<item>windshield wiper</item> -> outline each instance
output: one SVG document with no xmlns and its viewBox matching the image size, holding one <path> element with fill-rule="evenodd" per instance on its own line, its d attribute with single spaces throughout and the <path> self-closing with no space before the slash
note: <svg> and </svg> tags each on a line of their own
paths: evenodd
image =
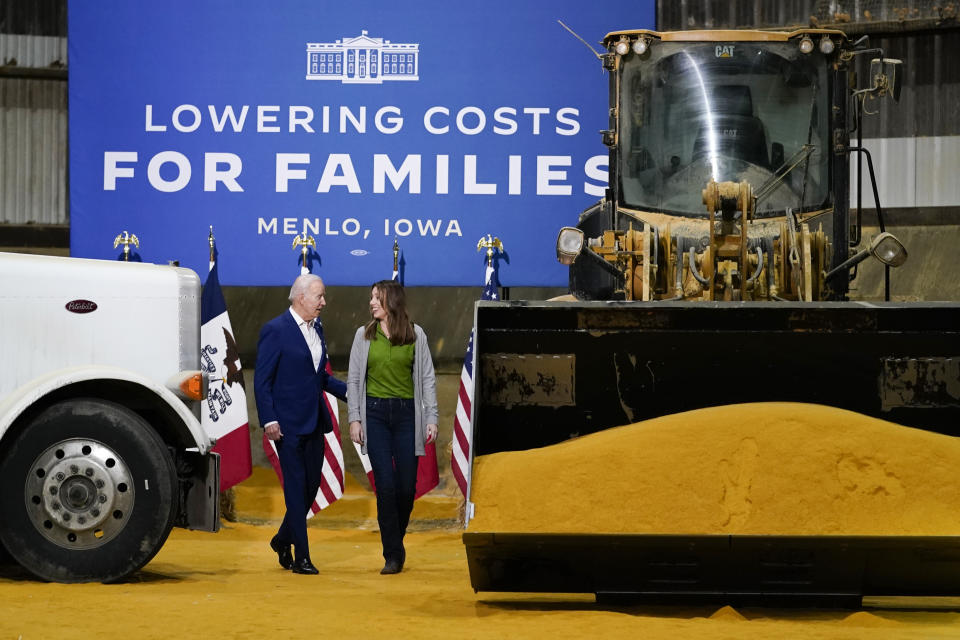
<svg viewBox="0 0 960 640">
<path fill-rule="evenodd" d="M 774 191 L 774 190 L 784 179 L 789 173 L 807 159 L 812 152 L 816 149 L 816 145 L 810 144 L 803 144 L 776 172 L 754 192 L 755 196 L 755 206 Z"/>
</svg>

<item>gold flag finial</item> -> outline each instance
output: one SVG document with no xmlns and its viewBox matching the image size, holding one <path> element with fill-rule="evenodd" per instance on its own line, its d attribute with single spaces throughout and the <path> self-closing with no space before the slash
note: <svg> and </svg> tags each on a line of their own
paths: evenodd
<svg viewBox="0 0 960 640">
<path fill-rule="evenodd" d="M 399 250 L 398 241 L 396 237 L 395 238 L 393 248 L 393 270 L 395 273 L 398 272 L 398 258 Z"/>
<path fill-rule="evenodd" d="M 124 261 L 129 261 L 130 253 L 130 245 L 132 245 L 139 249 L 139 240 L 136 235 L 128 233 L 125 229 L 122 233 L 117 235 L 114 240 L 113 245 L 114 248 L 118 248 L 122 243 L 123 247 L 123 257 Z"/>
<path fill-rule="evenodd" d="M 302 260 L 302 267 L 305 269 L 309 269 L 308 264 L 308 257 L 309 247 L 313 247 L 316 248 L 316 242 L 313 236 L 308 235 L 306 231 L 304 231 L 293 239 L 292 248 L 295 249 L 299 246 L 301 246 Z"/>
<path fill-rule="evenodd" d="M 493 237 L 488 233 L 485 238 L 482 236 L 478 243 L 477 248 L 478 252 L 486 247 L 487 252 L 486 253 L 488 266 L 492 266 L 492 261 L 494 253 L 494 249 L 502 253 L 503 251 L 503 245 L 499 238 Z"/>
<path fill-rule="evenodd" d="M 210 225 L 209 230 L 208 242 L 209 244 L 209 261 L 212 263 L 215 259 L 215 240 L 212 225 Z"/>
</svg>

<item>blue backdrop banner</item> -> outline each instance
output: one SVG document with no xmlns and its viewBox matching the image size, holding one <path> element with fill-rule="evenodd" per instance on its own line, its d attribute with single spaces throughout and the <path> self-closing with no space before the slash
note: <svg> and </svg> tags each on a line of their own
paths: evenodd
<svg viewBox="0 0 960 640">
<path fill-rule="evenodd" d="M 333 285 L 368 285 L 390 270 L 395 238 L 402 252 L 406 282 L 418 285 L 477 285 L 479 239 L 487 234 L 501 238 L 506 251 L 499 277 L 505 286 L 558 286 L 566 283 L 566 269 L 555 261 L 556 232 L 604 194 L 608 158 L 598 132 L 607 127 L 607 81 L 597 57 L 558 24 L 560 19 L 592 44 L 614 29 L 654 27 L 654 0 L 608 5 L 572 0 L 490 0 L 480 3 L 301 0 L 254 1 L 172 0 L 157 1 L 101 0 L 71 3 L 69 14 L 70 188 L 72 255 L 114 259 L 113 239 L 124 230 L 137 235 L 144 262 L 174 261 L 206 273 L 208 226 L 214 225 L 225 285 L 285 285 L 298 273 L 293 239 L 304 232 L 315 238 L 319 263 L 313 270 Z"/>
</svg>

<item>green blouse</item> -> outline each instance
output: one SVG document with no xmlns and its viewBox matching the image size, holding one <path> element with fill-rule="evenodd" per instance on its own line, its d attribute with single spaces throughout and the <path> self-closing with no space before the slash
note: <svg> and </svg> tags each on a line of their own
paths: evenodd
<svg viewBox="0 0 960 640">
<path fill-rule="evenodd" d="M 393 345 L 378 325 L 375 340 L 371 341 L 367 364 L 367 377 L 366 392 L 368 396 L 383 398 L 414 398 L 414 389 L 412 373 L 415 351 L 415 344 Z"/>
</svg>

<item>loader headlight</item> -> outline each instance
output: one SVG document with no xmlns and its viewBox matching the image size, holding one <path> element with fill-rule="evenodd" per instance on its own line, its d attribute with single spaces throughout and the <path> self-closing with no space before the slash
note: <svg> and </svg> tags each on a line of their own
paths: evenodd
<svg viewBox="0 0 960 640">
<path fill-rule="evenodd" d="M 626 55 L 630 49 L 630 45 L 626 39 L 620 39 L 615 46 L 615 50 L 618 55 Z"/>
<path fill-rule="evenodd" d="M 584 239 L 584 235 L 581 230 L 573 227 L 563 227 L 559 233 L 557 241 L 557 258 L 560 263 L 566 265 L 571 265 L 576 259 L 582 251 Z"/>
<path fill-rule="evenodd" d="M 899 267 L 907 260 L 907 252 L 901 241 L 888 232 L 883 232 L 878 235 L 872 240 L 869 250 L 872 255 L 885 264 L 894 267 Z"/>
<path fill-rule="evenodd" d="M 824 275 L 825 279 L 829 279 L 837 274 L 848 270 L 871 256 L 876 258 L 886 265 L 893 267 L 900 267 L 907 260 L 907 252 L 902 242 L 889 232 L 882 232 L 873 238 L 867 250 L 855 254 Z"/>
<path fill-rule="evenodd" d="M 814 49 L 814 44 L 812 39 L 805 35 L 800 41 L 799 46 L 800 51 L 805 54 L 810 54 Z"/>
</svg>

